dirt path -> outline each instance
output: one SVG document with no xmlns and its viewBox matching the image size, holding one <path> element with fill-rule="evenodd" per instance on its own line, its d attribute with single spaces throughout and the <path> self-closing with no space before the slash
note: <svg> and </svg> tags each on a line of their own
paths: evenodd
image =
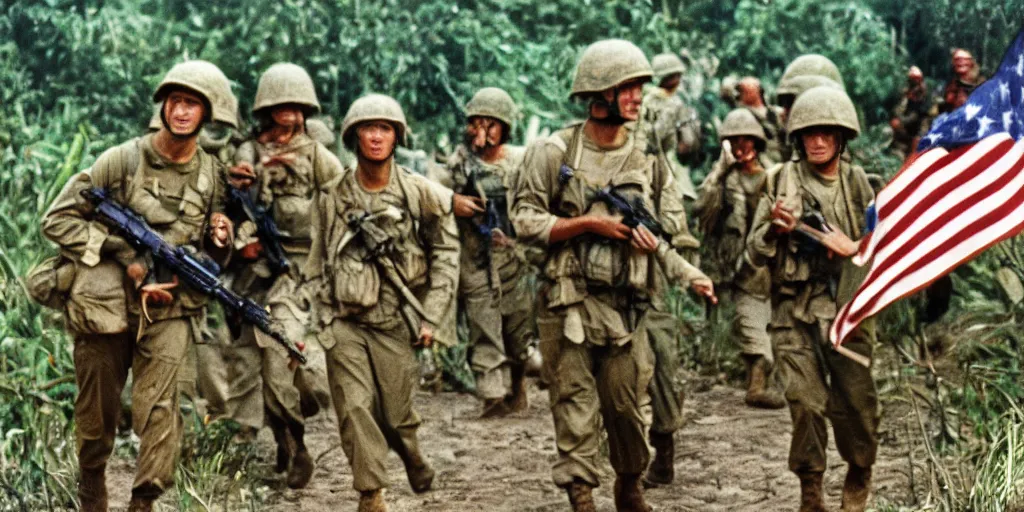
<svg viewBox="0 0 1024 512">
<path fill-rule="evenodd" d="M 552 422 L 545 392 L 531 387 L 529 412 L 501 420 L 477 420 L 479 404 L 472 396 L 450 393 L 433 396 L 421 392 L 415 402 L 425 422 L 420 431 L 422 446 L 438 472 L 433 491 L 415 496 L 408 487 L 399 458 L 392 454 L 387 462 L 392 485 L 386 496 L 393 512 L 430 511 L 521 511 L 548 512 L 569 510 L 565 494 L 550 481 L 550 465 L 555 456 Z M 798 497 L 798 481 L 785 467 L 791 426 L 787 410 L 765 411 L 744 407 L 741 390 L 721 385 L 701 385 L 692 381 L 690 387 L 702 388 L 687 395 L 687 426 L 677 434 L 676 484 L 647 491 L 648 500 L 659 511 L 772 511 L 795 510 Z M 267 480 L 270 490 L 265 509 L 284 512 L 356 509 L 357 493 L 351 489 L 352 474 L 340 447 L 334 414 L 317 416 L 309 430 L 311 451 L 321 458 L 313 480 L 307 490 L 288 490 L 280 476 Z M 883 442 L 875 472 L 875 494 L 896 501 L 906 496 L 906 453 L 892 441 Z M 126 506 L 134 462 L 121 459 L 112 461 L 110 471 L 113 511 Z M 829 505 L 837 510 L 845 465 L 831 448 L 826 484 Z M 596 492 L 599 511 L 614 511 L 611 492 L 614 474 L 606 462 L 601 486 Z M 272 440 L 266 428 L 259 438 L 261 457 L 269 467 L 272 462 Z M 894 440 L 895 436 L 883 435 L 882 440 Z M 174 503 L 169 496 L 162 503 Z"/>
</svg>

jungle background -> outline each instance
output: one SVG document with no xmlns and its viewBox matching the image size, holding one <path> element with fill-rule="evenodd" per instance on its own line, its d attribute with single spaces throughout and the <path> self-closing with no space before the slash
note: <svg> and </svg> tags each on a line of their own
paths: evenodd
<svg viewBox="0 0 1024 512">
<path fill-rule="evenodd" d="M 0 510 L 56 510 L 74 506 L 76 474 L 72 414 L 75 389 L 70 348 L 58 314 L 29 301 L 18 278 L 55 249 L 39 235 L 38 219 L 72 173 L 88 167 L 104 149 L 143 132 L 151 111 L 151 91 L 164 72 L 182 59 L 201 58 L 217 63 L 231 79 L 246 115 L 260 74 L 275 61 L 294 61 L 311 72 L 325 113 L 340 121 L 351 101 L 368 91 L 392 93 L 407 110 L 417 150 L 444 152 L 458 136 L 464 102 L 482 85 L 506 87 L 521 106 L 524 114 L 513 140 L 556 128 L 582 112 L 566 100 L 574 64 L 582 48 L 594 40 L 611 37 L 629 38 L 650 54 L 679 51 L 688 65 L 682 92 L 700 113 L 705 128 L 704 163 L 694 173 L 698 180 L 718 155 L 715 126 L 729 109 L 718 97 L 719 81 L 728 74 L 760 76 L 769 98 L 786 64 L 799 54 L 817 51 L 836 62 L 861 113 L 864 134 L 853 147 L 856 159 L 869 171 L 892 176 L 900 162 L 886 153 L 888 110 L 895 103 L 911 63 L 922 68 L 934 94 L 948 78 L 950 49 L 961 46 L 972 51 L 986 74 L 991 73 L 1024 18 L 1024 0 L 932 0 L 925 2 L 881 0 L 579 0 L 341 0 L 318 2 L 301 0 L 196 2 L 163 0 L 1 0 L 0 5 Z M 999 258 L 990 251 L 955 273 L 953 309 L 937 325 L 921 326 L 919 300 L 906 300 L 883 314 L 877 376 L 885 410 L 882 422 L 898 424 L 907 480 L 898 492 L 877 499 L 878 510 L 1024 510 L 1024 378 L 1021 374 L 1024 310 L 998 287 L 994 270 L 1007 265 L 1020 276 L 1024 267 L 1024 249 L 1019 242 Z M 252 464 L 253 448 L 229 443 L 232 432 L 189 418 L 174 498 L 183 511 L 218 507 L 259 510 L 269 492 Z M 698 306 L 681 293 L 673 303 L 694 331 L 679 348 L 693 381 L 737 382 L 739 360 L 725 326 L 705 324 Z M 120 441 L 115 457 L 134 457 L 131 438 Z"/>
</svg>

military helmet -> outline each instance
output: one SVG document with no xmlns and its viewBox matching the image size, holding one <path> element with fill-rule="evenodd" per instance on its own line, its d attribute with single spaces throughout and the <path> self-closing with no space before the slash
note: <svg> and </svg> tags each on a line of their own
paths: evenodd
<svg viewBox="0 0 1024 512">
<path fill-rule="evenodd" d="M 611 39 L 596 42 L 587 47 L 577 64 L 571 90 L 570 99 L 582 95 L 598 93 L 617 86 L 627 81 L 640 78 L 650 80 L 653 75 L 653 71 L 643 51 L 631 42 L 619 39 Z"/>
<path fill-rule="evenodd" d="M 795 136 L 800 130 L 818 126 L 830 126 L 842 128 L 846 132 L 846 140 L 851 140 L 860 134 L 860 126 L 858 117 L 855 107 L 846 93 L 833 87 L 819 86 L 805 92 L 797 97 L 790 112 L 787 124 L 787 128 L 790 136 Z"/>
<path fill-rule="evenodd" d="M 323 119 L 315 118 L 306 120 L 305 127 L 308 135 L 328 148 L 332 148 L 336 141 L 336 137 L 331 127 Z"/>
<path fill-rule="evenodd" d="M 513 99 L 505 90 L 494 87 L 485 87 L 478 91 L 465 106 L 466 117 L 482 116 L 491 117 L 500 120 L 510 128 L 519 116 L 518 109 Z"/>
<path fill-rule="evenodd" d="M 763 144 L 767 144 L 767 137 L 762 126 L 752 112 L 746 108 L 737 108 L 728 113 L 721 125 L 718 131 L 720 141 L 730 137 L 745 136 L 753 137 L 758 140 Z"/>
<path fill-rule="evenodd" d="M 153 101 L 162 104 L 171 90 L 175 88 L 184 88 L 200 95 L 207 105 L 209 111 L 205 120 L 215 119 L 226 123 L 231 114 L 228 110 L 231 101 L 234 97 L 230 88 L 230 83 L 222 71 L 215 65 L 207 61 L 199 60 L 190 60 L 175 65 L 167 73 L 154 91 Z M 230 120 L 230 124 L 237 125 L 237 115 L 234 119 Z"/>
<path fill-rule="evenodd" d="M 685 66 L 680 58 L 675 53 L 664 53 L 655 56 L 651 61 L 651 65 L 653 70 L 653 79 L 655 83 L 659 83 L 667 77 L 673 74 L 685 72 Z"/>
<path fill-rule="evenodd" d="M 829 87 L 840 91 L 844 90 L 842 85 L 826 77 L 814 75 L 807 75 L 794 77 L 780 83 L 776 91 L 776 95 L 781 98 L 785 96 L 790 96 L 794 99 L 799 96 L 804 92 L 810 89 L 821 86 Z"/>
<path fill-rule="evenodd" d="M 360 123 L 375 120 L 387 121 L 395 125 L 396 132 L 396 141 L 401 145 L 407 145 L 407 136 L 408 128 L 405 115 L 399 103 L 392 97 L 381 94 L 368 94 L 358 99 L 350 106 L 342 124 L 342 139 L 346 147 L 355 148 L 355 129 Z"/>
<path fill-rule="evenodd" d="M 313 82 L 306 70 L 296 64 L 288 63 L 276 63 L 269 68 L 261 75 L 258 85 L 253 108 L 254 113 L 263 109 L 285 104 L 297 104 L 305 108 L 307 115 L 319 112 L 321 108 L 317 98 Z"/>
<path fill-rule="evenodd" d="M 793 60 L 786 68 L 780 80 L 780 85 L 787 80 L 799 76 L 805 76 L 809 75 L 820 76 L 827 78 L 840 85 L 845 89 L 845 85 L 837 66 L 829 59 L 823 55 L 815 54 L 805 54 Z"/>
<path fill-rule="evenodd" d="M 150 119 L 148 124 L 147 129 L 151 131 L 159 131 L 163 126 L 161 115 L 162 103 L 155 103 L 153 109 L 153 113 Z"/>
</svg>

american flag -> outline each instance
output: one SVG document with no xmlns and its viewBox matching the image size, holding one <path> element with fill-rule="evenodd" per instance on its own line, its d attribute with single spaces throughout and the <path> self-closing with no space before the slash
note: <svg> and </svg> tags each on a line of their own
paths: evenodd
<svg viewBox="0 0 1024 512">
<path fill-rule="evenodd" d="M 877 222 L 874 230 L 861 240 L 854 262 L 859 266 L 871 262 L 870 270 L 851 301 L 841 309 L 830 330 L 830 340 L 837 349 L 861 322 L 898 300 L 922 289 L 991 246 L 1024 230 L 1024 109 L 1024 33 L 1022 29 L 1007 52 L 997 73 L 974 91 L 961 108 L 936 119 L 918 148 L 919 152 L 877 196 L 874 206 Z"/>
</svg>

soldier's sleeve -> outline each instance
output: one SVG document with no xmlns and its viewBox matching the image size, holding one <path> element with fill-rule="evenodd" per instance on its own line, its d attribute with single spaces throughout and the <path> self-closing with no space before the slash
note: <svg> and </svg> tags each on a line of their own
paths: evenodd
<svg viewBox="0 0 1024 512">
<path fill-rule="evenodd" d="M 244 162 L 255 165 L 256 161 L 256 154 L 254 142 L 250 140 L 242 143 L 238 148 L 234 156 L 234 163 L 239 164 Z"/>
<path fill-rule="evenodd" d="M 236 225 L 232 227 L 225 247 L 220 248 L 213 244 L 210 239 L 210 218 L 215 213 L 226 214 L 227 196 L 227 183 L 222 177 L 226 176 L 227 172 L 226 166 L 217 158 L 211 155 L 207 159 L 213 164 L 213 169 L 210 174 L 213 178 L 210 206 L 210 210 L 206 215 L 206 221 L 201 235 L 200 246 L 216 261 L 222 266 L 226 266 L 230 259 L 233 252 Z"/>
<path fill-rule="evenodd" d="M 772 228 L 771 210 L 775 200 L 772 191 L 767 191 L 762 196 L 758 204 L 747 240 L 747 250 L 755 265 L 763 265 L 777 254 L 778 236 Z"/>
<path fill-rule="evenodd" d="M 339 176 L 319 188 L 314 194 L 312 203 L 314 208 L 310 215 L 310 223 L 311 247 L 301 272 L 305 280 L 322 284 L 326 277 L 324 273 L 328 247 L 330 243 L 330 235 L 326 216 L 330 213 L 328 206 L 333 199 L 332 194 L 342 178 Z"/>
<path fill-rule="evenodd" d="M 546 139 L 533 142 L 526 153 L 515 187 L 514 200 L 510 213 L 511 219 L 518 238 L 529 243 L 548 245 L 550 233 L 558 217 L 550 212 L 549 206 L 552 194 L 555 190 L 559 165 L 561 161 L 561 152 L 556 144 Z"/>
<path fill-rule="evenodd" d="M 317 160 L 314 166 L 314 173 L 316 173 L 316 183 L 322 185 L 331 181 L 342 173 L 343 167 L 338 157 L 327 148 L 318 142 Z"/>
<path fill-rule="evenodd" d="M 82 191 L 94 187 L 106 188 L 116 197 L 120 189 L 132 160 L 128 152 L 138 150 L 133 142 L 106 150 L 90 168 L 77 174 L 70 179 L 44 215 L 41 228 L 43 235 L 58 245 L 65 256 L 82 261 L 88 265 L 94 265 L 99 262 L 101 256 L 109 256 L 126 265 L 135 259 L 136 251 L 121 237 L 110 234 L 107 227 L 100 222 L 90 220 L 92 205 L 80 195 Z"/>
<path fill-rule="evenodd" d="M 746 194 L 740 182 L 741 178 L 738 172 L 729 175 L 726 180 L 725 185 L 725 190 L 726 200 L 731 207 L 731 211 L 726 220 L 725 225 L 727 230 L 733 230 L 739 234 L 739 236 L 745 238 L 746 234 L 746 220 L 748 215 L 747 208 Z"/>
<path fill-rule="evenodd" d="M 707 279 L 707 276 L 696 267 L 690 263 L 681 255 L 676 251 L 670 249 L 663 244 L 658 248 L 657 257 L 662 264 L 667 279 L 671 282 L 687 287 L 695 280 L 701 278 Z"/>
<path fill-rule="evenodd" d="M 682 195 L 678 188 L 674 175 L 671 171 L 670 165 L 663 155 L 658 155 L 654 167 L 654 172 L 660 174 L 659 179 L 662 184 L 658 201 L 659 220 L 666 232 L 671 237 L 670 242 L 675 249 L 694 249 L 699 247 L 700 243 L 690 232 L 687 222 L 685 209 L 682 200 Z"/>
<path fill-rule="evenodd" d="M 451 164 L 446 165 L 432 165 L 427 168 L 427 176 L 430 180 L 440 184 L 450 189 L 454 188 L 453 170 Z"/>
<path fill-rule="evenodd" d="M 455 296 L 458 286 L 460 246 L 458 230 L 452 206 L 453 192 L 437 183 L 419 175 L 411 175 L 410 179 L 414 180 L 420 193 L 419 205 L 422 211 L 422 234 L 428 245 L 430 287 L 423 301 L 427 313 L 431 318 L 440 321 L 444 316 Z"/>
</svg>

